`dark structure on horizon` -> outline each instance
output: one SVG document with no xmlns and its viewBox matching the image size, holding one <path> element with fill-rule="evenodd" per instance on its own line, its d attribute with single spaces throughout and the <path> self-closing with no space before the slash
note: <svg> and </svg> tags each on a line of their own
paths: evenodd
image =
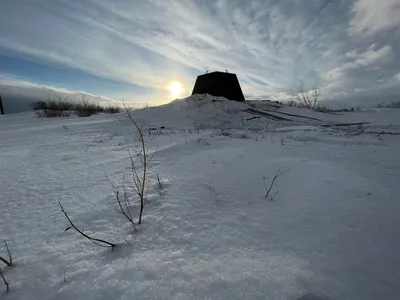
<svg viewBox="0 0 400 300">
<path fill-rule="evenodd" d="M 0 96 L 0 115 L 4 115 L 4 113 L 5 115 L 3 106 L 2 102 L 1 95 Z"/>
<path fill-rule="evenodd" d="M 204 74 L 198 76 L 193 90 L 192 95 L 199 94 L 208 94 L 219 97 L 224 97 L 230 100 L 241 101 L 245 101 L 245 99 L 238 80 L 236 74 L 225 72 L 220 72 L 216 71 L 218 72 L 213 72 Z"/>
</svg>

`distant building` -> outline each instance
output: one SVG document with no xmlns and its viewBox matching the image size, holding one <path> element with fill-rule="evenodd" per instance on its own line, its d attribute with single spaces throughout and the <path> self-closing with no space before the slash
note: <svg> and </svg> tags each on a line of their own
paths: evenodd
<svg viewBox="0 0 400 300">
<path fill-rule="evenodd" d="M 198 76 L 193 90 L 192 95 L 199 94 L 208 94 L 220 97 L 224 97 L 230 100 L 241 101 L 245 101 L 245 99 L 238 80 L 236 74 L 229 73 L 225 72 L 217 72 L 219 71 L 200 75 Z"/>
<path fill-rule="evenodd" d="M 4 113 L 5 115 L 3 106 L 2 102 L 1 95 L 0 96 L 0 115 L 4 115 Z"/>
</svg>

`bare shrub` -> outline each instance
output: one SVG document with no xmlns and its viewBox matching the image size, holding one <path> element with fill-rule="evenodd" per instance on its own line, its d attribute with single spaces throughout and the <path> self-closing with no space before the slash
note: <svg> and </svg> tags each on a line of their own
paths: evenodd
<svg viewBox="0 0 400 300">
<path fill-rule="evenodd" d="M 41 117 L 39 118 L 45 117 L 49 118 L 58 117 L 69 117 L 72 115 L 72 111 L 54 110 L 44 109 L 36 112 L 37 117 Z"/>
<path fill-rule="evenodd" d="M 268 138 L 268 133 L 267 129 L 263 128 L 262 128 L 258 125 L 249 128 L 249 131 L 254 133 L 260 136 L 261 139 L 263 139 L 267 140 Z M 255 139 L 258 140 L 258 138 Z"/>
<path fill-rule="evenodd" d="M 81 235 L 95 244 L 102 247 L 111 247 L 112 249 L 117 246 L 116 245 L 116 244 L 100 239 L 94 238 L 90 236 L 85 234 L 85 233 L 75 226 L 75 225 L 69 217 L 67 213 L 64 209 L 64 208 L 58 200 L 58 203 L 60 207 L 62 212 L 70 224 L 71 225 L 64 230 L 67 231 L 72 228 L 74 229 Z"/>
<path fill-rule="evenodd" d="M 204 146 L 210 146 L 210 144 L 206 138 L 204 137 L 199 137 L 195 140 L 197 144 Z"/>
<path fill-rule="evenodd" d="M 96 103 L 91 102 L 88 100 L 84 99 L 80 102 L 75 104 L 74 108 L 75 114 L 79 117 L 88 117 L 101 112 L 104 112 L 105 110 L 102 106 Z"/>
<path fill-rule="evenodd" d="M 70 102 L 65 98 L 61 96 L 57 96 L 56 98 L 45 101 L 37 101 L 31 105 L 32 110 L 36 111 L 37 117 L 46 117 L 50 118 L 55 117 L 67 117 L 71 116 L 73 108 L 74 108 L 74 104 Z"/>
<path fill-rule="evenodd" d="M 31 105 L 32 110 L 36 111 L 37 117 L 67 117 L 71 116 L 73 112 L 80 117 L 88 117 L 101 112 L 111 113 L 109 114 L 117 113 L 121 111 L 121 107 L 117 105 L 109 105 L 104 107 L 97 103 L 92 102 L 87 99 L 83 99 L 79 102 L 68 101 L 65 97 L 59 96 L 54 99 L 50 99 L 46 101 L 37 101 Z"/>
<path fill-rule="evenodd" d="M 347 108 L 330 108 L 324 104 L 320 104 L 322 103 L 318 104 L 317 105 L 315 108 L 316 111 L 326 113 L 333 113 L 348 112 L 352 112 L 359 111 L 359 107 L 353 108 L 355 107 Z"/>
<path fill-rule="evenodd" d="M 397 101 L 393 102 L 390 102 L 392 103 L 386 104 L 382 103 L 377 105 L 376 108 L 400 108 L 400 101 L 395 102 Z"/>
<path fill-rule="evenodd" d="M 290 170 L 290 166 L 289 168 L 282 172 L 281 171 L 280 169 L 277 171 L 268 188 L 266 181 L 266 177 L 265 176 L 263 177 L 265 189 L 266 189 L 266 193 L 265 198 L 272 200 L 270 201 L 274 200 L 279 191 L 277 190 L 269 199 L 269 196 L 272 190 L 276 180 L 278 178 L 282 175 Z"/>
<path fill-rule="evenodd" d="M 116 105 L 109 104 L 105 106 L 104 111 L 106 113 L 111 114 L 120 113 L 122 109 L 121 108 L 120 106 Z"/>
<path fill-rule="evenodd" d="M 74 104 L 66 99 L 67 98 L 60 96 L 58 96 L 53 99 L 49 99 L 46 101 L 37 101 L 31 104 L 30 107 L 34 110 L 45 110 L 64 111 L 69 111 L 73 110 L 74 106 Z"/>
<path fill-rule="evenodd" d="M 320 98 L 320 87 L 316 86 L 310 87 L 306 87 L 306 86 L 303 81 L 301 81 L 297 90 L 297 92 L 294 96 L 294 100 L 302 107 L 310 109 L 315 109 Z"/>
<path fill-rule="evenodd" d="M 139 198 L 140 202 L 140 210 L 138 224 L 142 223 L 143 212 L 147 197 L 147 183 L 148 167 L 150 163 L 153 158 L 155 153 L 150 156 L 147 151 L 144 137 L 143 130 L 133 118 L 128 109 L 124 103 L 124 107 L 129 119 L 134 126 L 138 134 L 139 146 L 137 150 L 136 156 L 139 157 L 139 164 L 135 163 L 134 158 L 131 153 L 129 155 L 131 163 L 132 179 L 133 179 L 134 189 L 135 192 Z"/>
<path fill-rule="evenodd" d="M 45 101 L 39 100 L 41 101 L 37 101 L 31 104 L 30 105 L 31 109 L 35 111 L 45 109 L 47 109 L 47 103 Z"/>
</svg>

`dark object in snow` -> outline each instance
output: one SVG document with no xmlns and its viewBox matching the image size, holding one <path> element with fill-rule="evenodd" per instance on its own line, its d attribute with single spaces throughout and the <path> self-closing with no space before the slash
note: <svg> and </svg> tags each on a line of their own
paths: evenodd
<svg viewBox="0 0 400 300">
<path fill-rule="evenodd" d="M 198 76 L 193 90 L 192 95 L 199 94 L 208 94 L 214 96 L 220 97 L 224 97 L 230 100 L 245 101 L 245 99 L 238 80 L 236 74 L 229 73 L 225 72 L 220 72 L 216 71 L 218 72 L 214 72 L 201 75 Z"/>
<path fill-rule="evenodd" d="M 337 127 L 354 126 L 359 126 L 363 125 L 370 124 L 370 122 L 358 122 L 356 123 L 347 123 L 331 124 L 322 124 L 321 127 Z"/>
<path fill-rule="evenodd" d="M 253 117 L 245 119 L 248 121 L 255 119 L 260 118 L 262 117 L 255 116 Z"/>
<path fill-rule="evenodd" d="M 250 108 L 243 110 L 243 111 L 248 113 L 257 115 L 261 116 L 266 117 L 273 120 L 287 121 L 291 121 L 293 120 L 289 119 L 279 116 L 262 111 L 251 108 Z"/>
<path fill-rule="evenodd" d="M 149 130 L 156 130 L 161 129 L 165 129 L 165 126 L 161 126 L 159 127 L 150 127 Z"/>
<path fill-rule="evenodd" d="M 319 119 L 315 118 L 306 116 L 302 116 L 300 115 L 287 113 L 278 111 L 279 110 L 275 110 L 265 109 L 264 107 L 263 111 L 273 112 L 274 113 L 290 116 L 306 119 L 316 120 L 317 121 L 322 121 Z"/>
</svg>

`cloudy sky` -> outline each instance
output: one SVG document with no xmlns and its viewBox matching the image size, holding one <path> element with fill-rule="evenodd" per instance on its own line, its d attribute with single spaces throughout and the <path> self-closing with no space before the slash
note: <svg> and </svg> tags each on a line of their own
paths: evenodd
<svg viewBox="0 0 400 300">
<path fill-rule="evenodd" d="M 50 92 L 69 93 L 83 93 L 139 103 L 164 103 L 172 100 L 168 87 L 174 81 L 181 82 L 184 89 L 181 96 L 190 95 L 196 76 L 206 71 L 227 70 L 238 75 L 245 96 L 250 99 L 260 98 L 277 100 L 286 98 L 297 89 L 301 80 L 310 86 L 321 85 L 324 99 L 358 104 L 373 99 L 378 102 L 397 100 L 400 94 L 400 13 L 400 0 L 174 0 L 0 0 L 0 92 L 17 95 L 45 95 Z"/>
</svg>

